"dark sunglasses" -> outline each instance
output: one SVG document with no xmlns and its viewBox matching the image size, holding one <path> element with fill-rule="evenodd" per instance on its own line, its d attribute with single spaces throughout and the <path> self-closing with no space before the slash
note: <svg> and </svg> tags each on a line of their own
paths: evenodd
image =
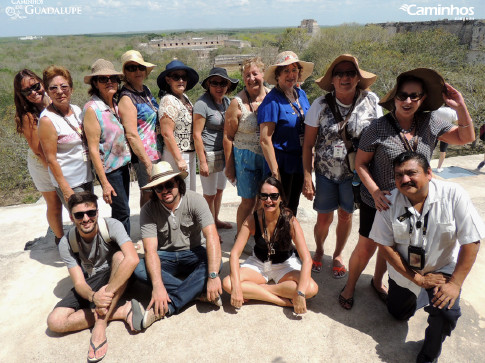
<svg viewBox="0 0 485 363">
<path fill-rule="evenodd" d="M 265 201 L 269 198 L 268 197 L 273 201 L 279 200 L 278 199 L 280 195 L 279 193 L 259 193 L 259 198 L 264 201 Z"/>
<path fill-rule="evenodd" d="M 73 217 L 78 220 L 79 220 L 83 219 L 85 214 L 90 218 L 92 218 L 96 216 L 98 211 L 97 209 L 92 209 L 90 210 L 78 212 L 73 213 Z"/>
<path fill-rule="evenodd" d="M 24 89 L 20 91 L 21 93 L 24 97 L 28 97 L 32 92 L 35 92 L 39 91 L 41 87 L 41 83 L 39 82 L 31 86 L 26 89 Z"/>
<path fill-rule="evenodd" d="M 224 80 L 219 82 L 217 81 L 209 81 L 210 86 L 214 87 L 218 87 L 218 86 L 222 87 L 226 87 L 228 85 L 228 81 L 226 80 Z"/>
<path fill-rule="evenodd" d="M 424 95 L 424 93 L 412 93 L 410 94 L 400 91 L 398 92 L 397 92 L 395 97 L 400 101 L 406 101 L 409 97 L 411 101 L 416 102 L 420 100 Z"/>
<path fill-rule="evenodd" d="M 109 82 L 114 83 L 120 83 L 120 77 L 115 75 L 111 75 L 113 76 L 99 76 L 97 77 L 97 81 L 102 84 L 105 84 Z"/>
<path fill-rule="evenodd" d="M 166 182 L 158 185 L 152 188 L 154 189 L 156 193 L 161 193 L 165 188 L 167 191 L 171 191 L 174 188 L 175 184 L 176 183 L 172 180 L 170 180 Z"/>
<path fill-rule="evenodd" d="M 346 76 L 353 78 L 357 76 L 357 72 L 356 70 L 352 70 L 350 71 L 338 71 L 333 73 L 334 78 L 335 77 L 342 78 Z"/>
<path fill-rule="evenodd" d="M 181 79 L 183 81 L 187 81 L 188 78 L 186 74 L 182 74 L 172 73 L 174 74 L 170 74 L 168 77 L 175 81 L 179 81 Z"/>
<path fill-rule="evenodd" d="M 137 70 L 142 71 L 146 71 L 147 67 L 143 65 L 139 64 L 130 64 L 125 66 L 125 70 L 129 72 L 135 72 Z"/>
</svg>

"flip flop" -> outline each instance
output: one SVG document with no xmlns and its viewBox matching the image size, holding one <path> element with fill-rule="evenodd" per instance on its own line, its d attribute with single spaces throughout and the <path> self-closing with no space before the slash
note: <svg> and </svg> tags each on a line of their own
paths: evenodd
<svg viewBox="0 0 485 363">
<path fill-rule="evenodd" d="M 377 295 L 379 299 L 387 305 L 388 293 L 384 292 L 381 291 L 376 288 L 373 282 L 373 278 L 372 278 L 370 283 L 373 289 Z"/>
<path fill-rule="evenodd" d="M 92 341 L 92 338 L 90 338 L 90 345 L 93 349 L 94 353 L 94 358 L 90 358 L 89 355 L 89 351 L 88 349 L 88 354 L 87 361 L 91 363 L 93 363 L 101 361 L 106 355 L 106 353 L 102 356 L 98 358 L 96 358 L 96 352 L 107 343 L 107 339 L 106 339 L 100 344 L 96 347 L 94 345 Z"/>
<path fill-rule="evenodd" d="M 143 329 L 142 324 L 143 319 L 145 312 L 145 311 L 142 305 L 136 299 L 132 299 L 131 302 L 131 306 L 130 310 L 127 315 L 127 319 L 130 312 L 134 313 L 132 315 L 132 326 L 135 332 L 139 332 Z"/>
<path fill-rule="evenodd" d="M 333 278 L 338 279 L 345 277 L 347 274 L 347 270 L 345 266 L 343 265 L 341 266 L 333 266 L 332 269 L 333 275 L 332 273 Z"/>
<path fill-rule="evenodd" d="M 322 261 L 323 255 L 324 254 L 320 255 L 315 252 L 312 258 L 312 271 L 317 273 L 321 272 L 322 268 Z M 321 258 L 319 259 L 315 259 L 315 256 L 321 256 Z"/>
<path fill-rule="evenodd" d="M 349 299 L 344 298 L 341 294 L 345 288 L 347 286 L 344 286 L 341 291 L 338 298 L 340 306 L 345 309 L 348 310 L 352 309 L 354 303 L 354 299 L 353 297 L 347 298 Z"/>
</svg>

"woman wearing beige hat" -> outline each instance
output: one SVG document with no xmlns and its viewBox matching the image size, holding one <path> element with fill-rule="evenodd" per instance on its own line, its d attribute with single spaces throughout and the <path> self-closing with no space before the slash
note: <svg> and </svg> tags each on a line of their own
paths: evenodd
<svg viewBox="0 0 485 363">
<path fill-rule="evenodd" d="M 153 63 L 145 62 L 140 52 L 133 50 L 129 50 L 123 54 L 121 58 L 123 75 L 125 83 L 120 92 L 119 101 L 119 111 L 124 129 L 125 127 L 126 136 L 132 151 L 132 162 L 137 175 L 138 183 L 140 188 L 147 184 L 153 163 L 161 161 L 162 143 L 158 138 L 156 129 L 158 124 L 157 115 L 159 106 L 149 89 L 143 83 L 155 66 Z M 146 203 L 150 198 L 152 192 L 145 190 L 140 190 L 140 206 Z"/>
<path fill-rule="evenodd" d="M 111 205 L 112 212 L 111 216 L 122 223 L 127 233 L 130 233 L 129 187 L 130 181 L 129 165 L 131 158 L 130 152 L 125 135 L 123 126 L 120 119 L 117 104 L 114 99 L 120 85 L 122 73 L 115 70 L 112 63 L 103 59 L 98 59 L 93 64 L 91 74 L 84 77 L 84 83 L 92 85 L 88 93 L 93 97 L 84 105 L 83 116 L 83 123 L 90 157 L 103 190 L 103 198 L 105 202 Z"/>
<path fill-rule="evenodd" d="M 271 174 L 281 181 L 288 201 L 288 207 L 296 217 L 303 181 L 302 150 L 304 131 L 304 120 L 310 105 L 306 94 L 298 85 L 311 75 L 313 68 L 313 63 L 301 61 L 295 53 L 290 51 L 286 51 L 277 55 L 275 64 L 268 67 L 264 74 L 264 79 L 275 86 L 264 99 L 258 110 L 258 123 L 260 127 L 260 142 L 266 162 L 265 169 L 265 174 Z"/>
<path fill-rule="evenodd" d="M 412 150 L 424 155 L 429 159 L 438 140 L 453 144 L 462 145 L 473 141 L 475 137 L 473 123 L 461 94 L 444 80 L 436 71 L 425 68 L 418 68 L 399 74 L 395 87 L 381 100 L 380 105 L 390 111 L 388 114 L 374 121 L 362 134 L 356 158 L 356 169 L 362 181 L 359 241 L 351 256 L 349 266 L 349 278 L 339 297 L 339 304 L 347 310 L 353 306 L 353 296 L 357 280 L 376 250 L 376 244 L 371 238 L 371 229 L 376 211 L 389 209 L 389 201 L 387 197 L 395 186 L 392 164 L 393 160 L 404 151 Z M 371 282 L 372 287 L 383 301 L 387 300 L 387 290 L 382 281 L 386 269 L 384 259 L 378 255 L 376 271 Z M 444 102 L 458 114 L 457 127 L 448 120 L 443 119 L 439 112 L 435 112 Z"/>
<path fill-rule="evenodd" d="M 323 246 L 334 217 L 334 211 L 337 210 L 336 245 L 333 257 L 332 272 L 334 278 L 343 278 L 347 272 L 341 256 L 351 230 L 354 205 L 352 185 L 354 174 L 353 156 L 357 150 L 360 137 L 364 129 L 375 119 L 382 116 L 382 108 L 378 105 L 379 99 L 369 88 L 377 78 L 375 74 L 360 69 L 357 58 L 349 54 L 344 54 L 337 57 L 328 68 L 324 76 L 315 81 L 327 93 L 314 101 L 305 119 L 305 136 L 303 151 L 304 183 L 302 193 L 310 201 L 315 197 L 313 206 L 318 215 L 314 230 L 316 250 L 313 256 L 312 271 L 321 272 L 324 251 Z M 315 147 L 315 159 L 314 163 L 316 186 L 312 183 L 312 151 Z"/>
</svg>

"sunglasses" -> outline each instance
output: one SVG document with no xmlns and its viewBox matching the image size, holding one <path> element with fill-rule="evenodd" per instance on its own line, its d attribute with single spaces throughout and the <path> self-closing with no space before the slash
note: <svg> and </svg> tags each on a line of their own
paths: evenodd
<svg viewBox="0 0 485 363">
<path fill-rule="evenodd" d="M 269 198 L 268 197 L 273 201 L 279 200 L 278 199 L 281 193 L 259 193 L 259 198 L 264 201 L 265 201 Z"/>
<path fill-rule="evenodd" d="M 210 86 L 215 87 L 226 87 L 228 85 L 228 81 L 226 80 L 224 80 L 219 82 L 217 81 L 209 81 Z"/>
<path fill-rule="evenodd" d="M 26 89 L 21 90 L 20 92 L 24 97 L 28 97 L 32 92 L 36 92 L 40 90 L 41 86 L 41 83 L 39 82 L 31 86 Z"/>
<path fill-rule="evenodd" d="M 107 82 L 116 83 L 120 83 L 120 79 L 119 76 L 111 75 L 113 76 L 98 76 L 96 79 L 99 83 L 104 84 L 109 83 Z"/>
<path fill-rule="evenodd" d="M 125 70 L 129 72 L 134 72 L 138 70 L 141 71 L 146 71 L 147 67 L 143 65 L 139 64 L 130 64 L 125 66 Z"/>
<path fill-rule="evenodd" d="M 395 97 L 400 101 L 406 101 L 409 97 L 411 101 L 416 102 L 420 100 L 424 95 L 424 93 L 413 93 L 409 94 L 405 92 L 400 91 L 398 92 L 397 92 Z"/>
<path fill-rule="evenodd" d="M 96 216 L 98 211 L 97 209 L 92 209 L 90 210 L 78 212 L 73 213 L 73 217 L 78 220 L 80 220 L 84 218 L 84 215 L 86 215 L 90 218 L 92 218 Z"/>
<path fill-rule="evenodd" d="M 156 193 L 161 193 L 165 188 L 167 191 L 171 191 L 174 188 L 175 184 L 176 183 L 172 180 L 170 180 L 166 182 L 158 185 L 153 188 Z"/>
<path fill-rule="evenodd" d="M 167 76 L 170 78 L 174 81 L 180 81 L 178 80 L 187 81 L 188 78 L 186 74 L 180 74 L 174 73 Z"/>
<path fill-rule="evenodd" d="M 348 77 L 353 78 L 357 76 L 357 72 L 356 70 L 353 70 L 349 71 L 337 71 L 333 73 L 333 77 L 335 77 L 342 78 L 347 76 Z"/>
<path fill-rule="evenodd" d="M 70 88 L 70 86 L 65 84 L 58 86 L 49 86 L 49 88 L 48 88 L 50 92 L 55 92 L 59 89 L 63 92 L 67 92 Z"/>
</svg>

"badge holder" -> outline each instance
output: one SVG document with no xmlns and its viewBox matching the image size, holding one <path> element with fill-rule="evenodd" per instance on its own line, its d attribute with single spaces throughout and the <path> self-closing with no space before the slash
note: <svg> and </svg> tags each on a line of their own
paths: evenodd
<svg viewBox="0 0 485 363">
<path fill-rule="evenodd" d="M 412 269 L 417 270 L 421 270 L 424 268 L 425 264 L 425 250 L 421 247 L 413 246 L 409 246 L 408 251 L 408 257 L 409 265 Z"/>
</svg>

